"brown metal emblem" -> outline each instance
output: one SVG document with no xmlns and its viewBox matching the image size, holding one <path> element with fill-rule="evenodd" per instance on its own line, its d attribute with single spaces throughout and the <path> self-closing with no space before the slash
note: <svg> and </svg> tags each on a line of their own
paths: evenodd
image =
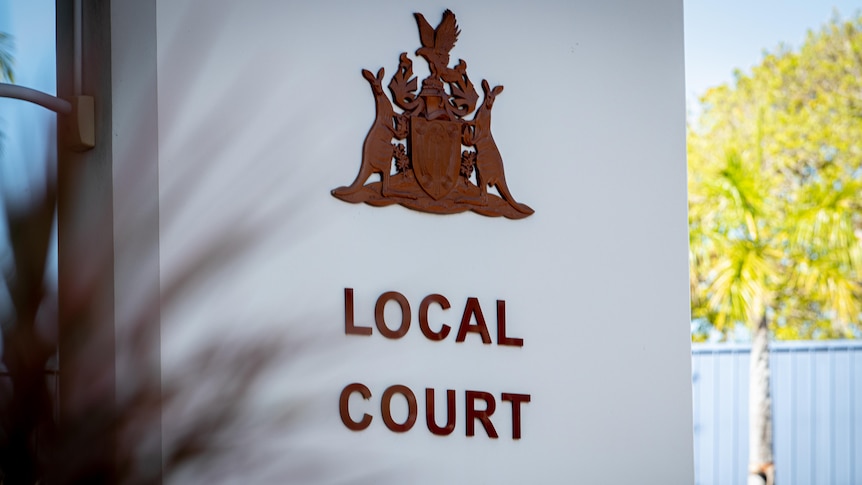
<svg viewBox="0 0 862 485">
<path fill-rule="evenodd" d="M 453 12 L 446 10 L 436 30 L 427 22 L 422 14 L 415 13 L 422 46 L 415 52 L 429 63 L 430 75 L 423 80 L 419 93 L 417 79 L 413 76 L 411 59 L 405 53 L 401 53 L 398 69 L 388 84 L 392 102 L 383 91 L 383 67 L 375 75 L 366 69 L 361 72 L 370 84 L 375 101 L 376 116 L 363 144 L 362 159 L 358 175 L 352 184 L 332 190 L 332 195 L 344 201 L 379 206 L 398 204 L 415 210 L 438 214 L 451 214 L 471 210 L 482 215 L 515 219 L 527 217 L 534 212 L 530 207 L 515 200 L 509 191 L 504 174 L 501 155 L 491 134 L 491 111 L 496 98 L 503 90 L 503 85 L 492 88 L 485 79 L 481 83 L 484 95 L 481 105 L 476 108 L 479 97 L 466 72 L 466 62 L 461 59 L 455 67 L 449 68 L 449 53 L 454 46 L 460 32 Z M 374 173 L 381 175 L 379 182 L 366 183 Z M 488 186 L 496 188 L 499 196 L 488 192 Z"/>
</svg>

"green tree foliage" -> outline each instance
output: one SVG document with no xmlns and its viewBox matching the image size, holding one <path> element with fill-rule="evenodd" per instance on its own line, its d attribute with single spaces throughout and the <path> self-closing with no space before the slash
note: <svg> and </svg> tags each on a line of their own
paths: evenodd
<svg viewBox="0 0 862 485">
<path fill-rule="evenodd" d="M 698 341 L 711 327 L 730 339 L 737 324 L 754 328 L 764 318 L 774 339 L 851 338 L 860 334 L 862 311 L 862 106 L 862 15 L 848 22 L 836 18 L 816 32 L 810 32 L 803 46 L 796 51 L 781 46 L 775 53 L 767 53 L 749 75 L 737 71 L 735 82 L 710 89 L 700 99 L 702 111 L 689 127 L 688 140 L 692 303 L 693 317 L 702 324 L 693 338 Z"/>
</svg>

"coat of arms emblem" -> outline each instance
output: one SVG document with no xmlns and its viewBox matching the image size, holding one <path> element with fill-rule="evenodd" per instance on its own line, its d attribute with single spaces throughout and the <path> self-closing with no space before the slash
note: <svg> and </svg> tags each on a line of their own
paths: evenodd
<svg viewBox="0 0 862 485">
<path fill-rule="evenodd" d="M 376 117 L 364 141 L 359 172 L 353 184 L 332 190 L 332 195 L 344 201 L 379 206 L 398 204 L 416 210 L 438 214 L 451 214 L 470 210 L 486 216 L 502 216 L 512 219 L 524 218 L 534 213 L 530 207 L 516 201 L 510 192 L 504 175 L 502 157 L 491 134 L 491 111 L 497 97 L 503 90 L 503 86 L 491 87 L 485 79 L 481 83 L 484 97 L 477 110 L 478 94 L 467 74 L 467 63 L 463 60 L 453 67 L 449 67 L 449 54 L 456 42 L 460 31 L 453 13 L 447 9 L 435 30 L 421 14 L 415 13 L 422 46 L 415 52 L 429 63 L 430 74 L 422 82 L 420 91 L 412 70 L 412 62 L 406 52 L 401 54 L 397 71 L 388 83 L 392 101 L 383 93 L 384 69 L 380 68 L 376 75 L 365 69 L 361 73 L 370 84 L 375 101 Z M 380 174 L 380 182 L 366 183 L 373 174 Z M 500 196 L 488 192 L 489 187 L 495 187 Z"/>
</svg>

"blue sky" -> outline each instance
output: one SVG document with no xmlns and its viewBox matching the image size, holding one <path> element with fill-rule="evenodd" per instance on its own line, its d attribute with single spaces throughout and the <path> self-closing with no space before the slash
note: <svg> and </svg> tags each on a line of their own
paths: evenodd
<svg viewBox="0 0 862 485">
<path fill-rule="evenodd" d="M 765 51 L 774 51 L 779 44 L 784 43 L 795 48 L 802 44 L 809 30 L 817 30 L 832 18 L 834 12 L 838 12 L 843 20 L 857 15 L 862 7 L 862 0 L 685 0 L 686 97 L 691 102 L 704 92 L 707 88 L 731 81 L 735 69 L 749 70 L 760 61 Z"/>
</svg>

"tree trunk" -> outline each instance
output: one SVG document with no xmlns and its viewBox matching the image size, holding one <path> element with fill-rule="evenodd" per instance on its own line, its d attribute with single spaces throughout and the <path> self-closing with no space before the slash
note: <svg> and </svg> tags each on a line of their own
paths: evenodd
<svg viewBox="0 0 862 485">
<path fill-rule="evenodd" d="M 749 395 L 749 466 L 748 485 L 774 485 L 772 414 L 770 387 L 770 376 L 767 317 L 764 313 L 754 331 L 750 356 Z"/>
</svg>

